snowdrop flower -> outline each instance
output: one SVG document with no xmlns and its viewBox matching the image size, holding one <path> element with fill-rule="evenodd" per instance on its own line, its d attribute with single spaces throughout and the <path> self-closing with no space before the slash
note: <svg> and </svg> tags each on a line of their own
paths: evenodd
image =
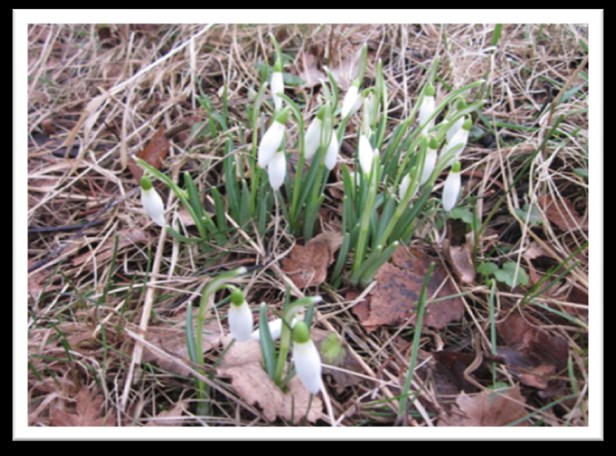
<svg viewBox="0 0 616 456">
<path fill-rule="evenodd" d="M 451 211 L 455 206 L 459 197 L 461 186 L 461 167 L 460 162 L 456 162 L 452 167 L 444 183 L 442 199 L 443 208 L 447 211 Z"/>
<path fill-rule="evenodd" d="M 253 319 L 252 314 L 242 292 L 237 288 L 233 287 L 231 294 L 231 303 L 228 314 L 228 321 L 231 335 L 237 342 L 245 341 L 251 338 L 251 334 L 253 329 Z"/>
<path fill-rule="evenodd" d="M 322 123 L 321 119 L 317 115 L 312 121 L 309 126 L 305 134 L 304 145 L 304 156 L 306 160 L 310 161 L 315 154 L 320 144 L 321 138 L 322 127 Z"/>
<path fill-rule="evenodd" d="M 411 182 L 410 176 L 411 175 L 407 174 L 402 178 L 402 180 L 399 185 L 398 192 L 399 199 L 402 200 L 406 194 L 408 189 Z M 413 196 L 417 193 L 418 187 L 415 187 L 414 193 Z"/>
<path fill-rule="evenodd" d="M 468 141 L 469 133 L 472 126 L 472 122 L 471 119 L 465 119 L 463 123 L 461 128 L 457 130 L 450 140 L 447 142 L 444 150 L 448 151 L 452 149 L 457 146 L 461 146 L 457 150 L 455 154 L 456 158 L 459 158 Z"/>
<path fill-rule="evenodd" d="M 353 114 L 361 107 L 362 101 L 361 97 L 359 94 L 359 89 L 360 81 L 356 80 L 349 88 L 343 100 L 341 111 L 341 117 L 345 118 Z"/>
<path fill-rule="evenodd" d="M 282 108 L 283 100 L 278 94 L 284 92 L 284 80 L 282 70 L 282 62 L 278 58 L 274 66 L 274 70 L 271 77 L 270 85 L 276 112 Z"/>
<path fill-rule="evenodd" d="M 162 227 L 165 227 L 164 213 L 165 211 L 164 204 L 160 196 L 153 187 L 153 185 L 149 177 L 143 175 L 140 181 L 141 195 L 141 202 L 149 217 L 158 225 Z"/>
<path fill-rule="evenodd" d="M 446 135 L 447 137 L 447 142 L 450 142 L 451 140 L 458 132 L 461 129 L 465 119 L 464 117 L 460 117 L 448 130 Z"/>
<path fill-rule="evenodd" d="M 312 394 L 316 394 L 322 389 L 321 368 L 321 360 L 317 349 L 310 337 L 308 326 L 302 321 L 298 321 L 293 330 L 293 359 L 295 370 L 304 387 Z"/>
<path fill-rule="evenodd" d="M 434 86 L 430 85 L 426 88 L 422 102 L 419 109 L 419 125 L 423 125 L 427 122 L 428 118 L 432 115 L 435 109 L 435 90 Z M 422 131 L 425 135 L 428 130 L 434 126 L 434 117 L 428 124 L 427 123 Z"/>
<path fill-rule="evenodd" d="M 265 168 L 274 157 L 276 153 L 283 141 L 286 128 L 285 126 L 288 116 L 288 111 L 285 109 L 276 115 L 274 120 L 261 139 L 258 150 L 258 167 Z"/>
<path fill-rule="evenodd" d="M 369 175 L 371 171 L 373 161 L 375 156 L 378 155 L 378 151 L 372 148 L 369 140 L 364 134 L 360 135 L 358 156 L 361 169 L 365 175 Z"/>
<path fill-rule="evenodd" d="M 269 178 L 270 186 L 275 190 L 277 190 L 283 185 L 286 174 L 286 157 L 284 151 L 278 151 L 274 156 L 267 165 L 267 169 Z"/>
<path fill-rule="evenodd" d="M 376 96 L 373 90 L 370 90 L 367 96 L 365 97 L 363 105 L 363 122 L 362 127 L 364 133 L 368 134 L 376 123 L 378 119 L 378 101 Z"/>
<path fill-rule="evenodd" d="M 281 335 L 283 324 L 283 320 L 279 317 L 268 322 L 269 330 L 273 340 L 279 339 Z M 260 330 L 258 329 L 253 331 L 250 337 L 253 340 L 260 340 Z M 297 319 L 292 319 L 290 326 L 293 328 L 297 322 Z"/>
<path fill-rule="evenodd" d="M 435 138 L 431 138 L 427 150 L 424 161 L 424 166 L 421 177 L 420 182 L 421 186 L 422 185 L 427 182 L 435 168 L 437 162 L 438 156 L 437 147 L 438 149 L 438 144 Z"/>
<path fill-rule="evenodd" d="M 332 170 L 336 164 L 338 159 L 339 152 L 340 146 L 337 137 L 336 130 L 332 131 L 331 139 L 326 152 L 324 160 L 324 163 L 328 170 Z"/>
</svg>

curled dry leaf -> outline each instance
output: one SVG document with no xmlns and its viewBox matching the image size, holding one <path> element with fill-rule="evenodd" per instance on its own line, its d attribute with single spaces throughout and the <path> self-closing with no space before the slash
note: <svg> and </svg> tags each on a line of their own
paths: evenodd
<svg viewBox="0 0 616 456">
<path fill-rule="evenodd" d="M 507 319 L 497 325 L 498 335 L 506 345 L 497 347 L 497 352 L 512 372 L 518 375 L 520 382 L 528 386 L 540 389 L 545 389 L 556 374 L 566 368 L 568 357 L 568 344 L 565 338 L 557 335 L 551 335 L 532 326 L 520 315 L 513 312 Z"/>
<path fill-rule="evenodd" d="M 428 270 L 430 262 L 429 258 L 418 250 L 414 250 L 411 255 L 404 247 L 399 247 L 393 255 L 393 263 L 387 263 L 382 266 L 375 277 L 377 284 L 364 300 L 353 307 L 353 311 L 359 319 L 362 325 L 369 333 L 381 326 L 401 324 L 410 318 L 410 323 L 414 324 L 416 317 L 416 308 L 421 290 L 424 277 Z M 428 285 L 428 299 L 447 298 L 438 302 L 428 302 L 424 319 L 424 325 L 437 329 L 443 328 L 453 321 L 461 320 L 464 312 L 463 302 L 457 297 L 445 298 L 456 294 L 447 280 L 445 273 L 441 267 L 437 265 Z"/>
<path fill-rule="evenodd" d="M 540 205 L 543 209 L 545 215 L 550 222 L 564 232 L 574 229 L 580 229 L 587 230 L 588 228 L 587 222 L 584 217 L 580 216 L 569 199 L 565 197 L 559 198 L 554 198 L 550 195 L 544 195 L 539 200 Z"/>
<path fill-rule="evenodd" d="M 282 260 L 282 269 L 299 288 L 303 288 L 311 286 L 317 286 L 323 283 L 326 279 L 328 266 L 332 264 L 334 260 L 334 254 L 339 248 L 342 242 L 342 235 L 337 232 L 324 232 L 311 239 L 306 245 L 302 246 L 298 244 L 295 245 L 288 256 Z"/>
<path fill-rule="evenodd" d="M 149 326 L 144 339 L 160 348 L 168 354 L 178 359 L 177 362 L 167 357 L 158 355 L 155 351 L 149 350 L 145 345 L 143 357 L 143 362 L 151 362 L 156 364 L 163 369 L 181 376 L 189 377 L 190 371 L 184 366 L 190 363 L 187 346 L 186 347 L 185 325 L 186 313 L 183 311 L 174 315 L 173 320 L 165 322 L 165 324 Z M 211 320 L 204 325 L 203 330 L 203 352 L 205 353 L 217 347 L 224 336 L 218 324 L 215 320 Z M 193 310 L 194 316 L 193 321 L 197 322 L 197 315 L 198 309 Z"/>
<path fill-rule="evenodd" d="M 261 351 L 258 341 L 249 340 L 241 343 L 234 343 L 226 353 L 220 366 L 217 370 L 218 375 L 231 379 L 231 384 L 239 396 L 250 405 L 257 405 L 262 409 L 264 418 L 271 423 L 279 417 L 296 424 L 301 423 L 304 418 L 309 422 L 314 422 L 322 416 L 322 402 L 319 397 L 313 397 L 310 403 L 310 394 L 295 375 L 288 384 L 288 392 L 284 393 L 270 378 L 264 370 L 261 363 Z"/>
<path fill-rule="evenodd" d="M 75 397 L 75 410 L 71 412 L 58 409 L 52 409 L 50 416 L 50 426 L 114 426 L 114 421 L 112 416 L 108 416 L 100 417 L 101 407 L 103 400 L 101 396 L 92 397 L 88 389 L 84 386 Z"/>
<path fill-rule="evenodd" d="M 438 426 L 506 426 L 523 418 L 527 415 L 524 405 L 525 401 L 520 392 L 519 387 L 515 386 L 506 390 L 491 391 L 487 390 L 472 396 L 462 393 L 457 397 L 456 406 L 448 413 L 443 415 L 439 421 Z M 518 426 L 526 426 L 526 420 L 516 424 Z"/>
<path fill-rule="evenodd" d="M 170 144 L 167 138 L 164 128 L 161 126 L 156 132 L 152 138 L 142 150 L 137 153 L 137 157 L 143 160 L 152 166 L 157 169 L 161 168 L 164 160 L 167 156 L 170 148 Z M 144 173 L 131 157 L 129 164 L 129 169 L 138 183 Z"/>
</svg>

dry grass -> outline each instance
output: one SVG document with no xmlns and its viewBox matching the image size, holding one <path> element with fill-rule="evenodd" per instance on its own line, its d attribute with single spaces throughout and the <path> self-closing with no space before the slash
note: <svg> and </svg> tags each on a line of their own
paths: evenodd
<svg viewBox="0 0 616 456">
<path fill-rule="evenodd" d="M 134 343 L 148 326 L 174 326 L 189 301 L 194 299 L 213 272 L 254 262 L 265 266 L 243 282 L 250 300 L 281 304 L 287 279 L 277 265 L 294 241 L 278 219 L 263 238 L 240 231 L 206 258 L 195 249 L 159 234 L 142 212 L 134 180 L 127 169 L 128 157 L 141 149 L 159 126 L 176 131 L 165 171 L 176 179 L 181 171 L 190 170 L 201 190 L 220 183 L 225 138 L 197 137 L 181 127 L 205 119 L 195 97 L 205 92 L 220 110 L 219 88 L 228 83 L 231 135 L 248 145 L 245 102 L 258 83 L 257 63 L 272 58 L 267 26 L 82 26 L 36 25 L 29 28 L 29 310 L 29 421 L 34 427 L 52 424 L 53 411 L 67 408 L 83 386 L 104 398 L 104 410 L 117 424 L 143 426 L 166 410 L 172 425 L 268 426 L 259 411 L 236 396 L 226 381 L 213 377 L 212 415 L 197 416 L 192 376 L 173 373 L 154 363 L 142 363 Z M 587 89 L 579 72 L 586 71 L 582 41 L 588 33 L 583 26 L 506 26 L 495 50 L 491 46 L 494 26 L 382 26 L 283 26 L 272 28 L 284 50 L 296 58 L 289 71 L 299 74 L 310 55 L 334 69 L 366 40 L 370 50 L 370 65 L 383 58 L 393 119 L 406 116 L 434 56 L 442 57 L 439 87 L 459 86 L 484 77 L 486 105 L 465 154 L 466 195 L 477 195 L 476 208 L 485 224 L 476 245 L 479 259 L 512 260 L 525 268 L 536 282 L 553 266 L 566 263 L 569 270 L 551 288 L 528 300 L 527 289 L 499 287 L 494 300 L 500 316 L 518 309 L 530 323 L 568 340 L 569 372 L 559 372 L 563 389 L 550 395 L 539 389 L 523 388 L 532 425 L 588 425 L 587 395 L 588 185 L 575 169 L 587 170 Z M 353 363 L 348 387 L 336 390 L 334 381 L 328 389 L 336 425 L 394 425 L 398 395 L 409 359 L 411 327 L 383 327 L 368 335 L 351 312 L 345 292 L 322 287 L 325 302 L 318 315 L 320 326 L 338 333 L 347 343 Z M 442 331 L 425 331 L 412 390 L 410 425 L 434 426 L 450 400 L 437 391 L 430 352 L 445 349 L 486 356 L 490 351 L 489 287 L 479 280 L 470 287 L 451 280 L 464 300 L 465 319 Z M 421 231 L 426 251 L 439 253 L 444 230 L 436 219 Z M 516 382 L 505 366 L 499 365 L 498 380 Z M 536 260 L 525 255 L 532 246 L 545 252 Z M 528 208 L 538 212 L 544 223 L 533 225 Z M 207 353 L 209 365 L 218 361 L 218 351 Z M 320 425 L 334 424 L 325 412 Z M 166 203 L 177 208 L 177 202 L 170 195 Z M 310 89 L 298 88 L 312 101 Z"/>
</svg>

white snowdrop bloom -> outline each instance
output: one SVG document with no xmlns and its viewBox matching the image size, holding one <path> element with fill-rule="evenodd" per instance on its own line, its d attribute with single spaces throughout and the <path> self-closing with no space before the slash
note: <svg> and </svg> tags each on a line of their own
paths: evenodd
<svg viewBox="0 0 616 456">
<path fill-rule="evenodd" d="M 356 112 L 361 106 L 362 100 L 359 94 L 359 83 L 353 83 L 349 88 L 343 100 L 341 111 L 342 118 L 348 117 Z"/>
<path fill-rule="evenodd" d="M 310 337 L 307 325 L 302 320 L 295 325 L 293 332 L 293 359 L 295 370 L 300 380 L 306 389 L 312 394 L 316 394 L 322 389 L 322 380 L 321 375 L 322 369 L 320 356 L 316 347 Z"/>
<path fill-rule="evenodd" d="M 141 195 L 141 201 L 144 208 L 149 217 L 159 226 L 164 227 L 165 225 L 164 214 L 165 210 L 163 201 L 159 194 L 155 190 L 150 179 L 144 175 L 141 179 L 140 183 Z"/>
<path fill-rule="evenodd" d="M 410 177 L 407 173 L 402 179 L 402 180 L 399 185 L 398 192 L 399 199 L 402 200 L 404 197 L 407 191 L 410 184 Z"/>
<path fill-rule="evenodd" d="M 452 149 L 457 146 L 459 146 L 456 151 L 455 154 L 456 159 L 460 157 L 463 151 L 467 144 L 472 123 L 471 119 L 466 119 L 461 127 L 446 144 L 444 151 L 446 152 Z"/>
<path fill-rule="evenodd" d="M 426 89 L 422 102 L 419 109 L 419 125 L 423 125 L 427 122 L 428 118 L 432 115 L 434 111 L 436 106 L 435 99 L 435 91 L 434 87 L 430 85 Z M 431 128 L 434 126 L 434 118 L 424 127 L 423 132 L 425 134 Z"/>
<path fill-rule="evenodd" d="M 283 99 L 277 94 L 284 93 L 284 80 L 282 71 L 277 71 L 276 68 L 272 74 L 270 84 L 271 90 L 276 112 L 282 108 L 283 103 Z"/>
<path fill-rule="evenodd" d="M 459 197 L 461 186 L 461 176 L 460 163 L 456 162 L 450 171 L 444 183 L 442 197 L 443 208 L 447 211 L 451 211 L 455 206 Z"/>
<path fill-rule="evenodd" d="M 307 161 L 311 160 L 315 154 L 320 144 L 322 128 L 322 121 L 317 117 L 315 117 L 310 124 L 305 134 L 304 143 L 304 156 Z"/>
<path fill-rule="evenodd" d="M 269 330 L 273 340 L 276 340 L 280 338 L 283 326 L 283 322 L 281 318 L 277 318 L 268 322 Z M 261 330 L 257 329 L 251 333 L 251 339 L 259 341 L 260 337 L 260 331 Z M 291 320 L 291 328 L 293 328 L 297 322 L 296 318 Z"/>
<path fill-rule="evenodd" d="M 437 145 L 432 143 L 427 149 L 424 161 L 424 167 L 422 173 L 420 181 L 421 186 L 428 181 L 433 172 L 437 162 L 438 158 L 438 153 L 436 147 L 432 149 L 431 145 Z"/>
<path fill-rule="evenodd" d="M 228 314 L 228 321 L 231 335 L 235 340 L 240 342 L 250 339 L 253 329 L 253 320 L 252 313 L 247 303 L 244 298 L 243 293 L 238 289 L 234 289 L 231 296 L 231 303 Z"/>
<path fill-rule="evenodd" d="M 462 127 L 464 123 L 465 119 L 464 117 L 460 117 L 448 130 L 446 135 L 447 139 L 448 144 L 449 143 L 453 137 Z"/>
<path fill-rule="evenodd" d="M 337 137 L 335 129 L 332 133 L 331 139 L 326 152 L 324 160 L 324 163 L 328 170 L 332 170 L 336 164 L 338 159 L 339 152 L 340 146 Z"/>
<path fill-rule="evenodd" d="M 378 101 L 376 96 L 373 91 L 370 91 L 364 100 L 363 105 L 363 120 L 362 127 L 364 132 L 368 133 L 376 122 L 378 118 Z"/>
<path fill-rule="evenodd" d="M 267 167 L 270 185 L 274 190 L 278 190 L 284 182 L 286 174 L 286 157 L 284 151 L 281 151 L 276 153 L 269 163 Z"/>
<path fill-rule="evenodd" d="M 285 130 L 285 125 L 277 120 L 275 120 L 270 126 L 263 136 L 259 145 L 258 152 L 258 167 L 265 168 L 274 157 L 284 138 Z"/>
<path fill-rule="evenodd" d="M 359 140 L 359 148 L 358 155 L 360 166 L 364 174 L 369 175 L 371 170 L 375 155 L 378 154 L 378 151 L 374 150 L 371 145 L 369 140 L 366 136 L 362 134 Z"/>
</svg>

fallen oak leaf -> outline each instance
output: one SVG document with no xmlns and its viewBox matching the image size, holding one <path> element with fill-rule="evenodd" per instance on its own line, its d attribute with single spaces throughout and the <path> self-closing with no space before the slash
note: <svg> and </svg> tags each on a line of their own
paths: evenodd
<svg viewBox="0 0 616 456">
<path fill-rule="evenodd" d="M 334 262 L 334 253 L 339 249 L 342 242 L 342 237 L 341 233 L 335 232 L 323 232 L 310 240 L 304 246 L 296 244 L 287 257 L 282 260 L 282 269 L 295 284 L 298 288 L 303 288 L 311 286 L 317 286 L 323 283 L 327 277 L 327 268 Z"/>
<path fill-rule="evenodd" d="M 456 407 L 448 413 L 441 416 L 438 426 L 506 426 L 517 421 L 516 426 L 526 426 L 526 421 L 517 422 L 527 415 L 524 405 L 524 399 L 518 386 L 504 390 L 493 391 L 487 390 L 473 396 L 462 393 L 456 399 Z"/>
<path fill-rule="evenodd" d="M 101 396 L 92 397 L 88 389 L 84 386 L 75 397 L 75 412 L 67 412 L 63 410 L 53 409 L 50 414 L 50 426 L 114 426 L 114 421 L 112 416 L 99 417 L 101 410 L 101 406 L 103 399 Z"/>
<path fill-rule="evenodd" d="M 288 384 L 288 392 L 283 392 L 270 378 L 264 370 L 261 363 L 261 349 L 258 341 L 249 340 L 241 343 L 235 343 L 229 348 L 217 370 L 219 376 L 231 379 L 231 385 L 239 396 L 249 404 L 260 406 L 267 421 L 272 423 L 278 416 L 297 425 L 305 418 L 309 422 L 316 422 L 322 416 L 322 400 L 316 396 L 310 398 L 310 394 L 295 375 Z M 230 337 L 225 340 L 230 341 Z"/>
<path fill-rule="evenodd" d="M 393 263 L 385 263 L 379 270 L 375 277 L 376 285 L 370 293 L 352 309 L 366 331 L 371 332 L 384 325 L 396 325 L 404 322 L 408 319 L 413 325 L 416 318 L 416 308 L 424 277 L 428 270 L 430 261 L 428 257 L 416 249 L 411 255 L 404 247 L 399 247 L 392 257 Z M 428 302 L 424 319 L 424 325 L 437 329 L 442 329 L 453 321 L 460 320 L 464 313 L 464 305 L 458 296 L 433 302 Z M 447 280 L 445 273 L 441 267 L 437 266 L 429 281 L 428 290 L 428 299 L 443 298 L 456 294 Z"/>
<path fill-rule="evenodd" d="M 170 148 L 170 144 L 164 129 L 161 125 L 152 138 L 141 151 L 135 155 L 149 164 L 153 167 L 157 169 L 161 168 L 164 160 L 167 156 Z M 143 175 L 142 169 L 137 165 L 132 157 L 128 163 L 131 173 L 138 183 Z"/>
</svg>

